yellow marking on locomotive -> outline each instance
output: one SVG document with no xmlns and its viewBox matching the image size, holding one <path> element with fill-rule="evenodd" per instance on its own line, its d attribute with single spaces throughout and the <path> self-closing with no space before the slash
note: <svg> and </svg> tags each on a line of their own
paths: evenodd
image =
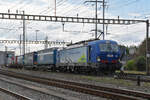
<svg viewBox="0 0 150 100">
<path fill-rule="evenodd" d="M 84 53 L 78 60 L 78 62 L 80 62 L 85 63 L 86 61 L 86 57 Z"/>
</svg>

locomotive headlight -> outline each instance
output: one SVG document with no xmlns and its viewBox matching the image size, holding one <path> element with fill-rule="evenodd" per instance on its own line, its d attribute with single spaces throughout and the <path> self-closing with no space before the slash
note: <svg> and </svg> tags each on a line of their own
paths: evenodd
<svg viewBox="0 0 150 100">
<path fill-rule="evenodd" d="M 101 60 L 98 56 L 97 61 L 101 61 Z"/>
</svg>

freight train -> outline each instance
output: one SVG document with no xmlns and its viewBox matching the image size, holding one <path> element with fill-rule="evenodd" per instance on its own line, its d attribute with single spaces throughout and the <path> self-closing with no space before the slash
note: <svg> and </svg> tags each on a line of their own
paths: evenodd
<svg viewBox="0 0 150 100">
<path fill-rule="evenodd" d="M 24 65 L 27 67 L 27 66 L 30 68 L 42 68 L 64 72 L 71 72 L 80 73 L 84 72 L 89 73 L 95 72 L 93 73 L 106 72 L 110 72 L 112 73 L 120 69 L 122 65 L 120 62 L 120 51 L 117 42 L 110 40 L 94 40 L 96 41 L 91 41 L 80 43 L 75 44 L 68 46 L 65 48 L 51 48 L 35 52 L 29 53 L 25 55 Z M 17 56 L 16 59 L 16 64 L 23 64 L 23 56 Z"/>
</svg>

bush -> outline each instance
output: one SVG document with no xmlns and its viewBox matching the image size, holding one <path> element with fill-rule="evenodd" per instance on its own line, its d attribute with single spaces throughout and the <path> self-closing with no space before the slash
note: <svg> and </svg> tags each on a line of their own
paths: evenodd
<svg viewBox="0 0 150 100">
<path fill-rule="evenodd" d="M 137 68 L 138 71 L 145 71 L 146 69 L 146 60 L 144 56 L 139 56 L 136 60 L 136 64 L 135 64 Z"/>
<path fill-rule="evenodd" d="M 125 69 L 130 70 L 136 70 L 135 61 L 136 60 L 129 60 L 125 66 Z"/>
<path fill-rule="evenodd" d="M 146 60 L 144 56 L 139 56 L 138 58 L 133 60 L 129 60 L 125 66 L 125 69 L 128 70 L 142 71 L 146 71 Z"/>
</svg>

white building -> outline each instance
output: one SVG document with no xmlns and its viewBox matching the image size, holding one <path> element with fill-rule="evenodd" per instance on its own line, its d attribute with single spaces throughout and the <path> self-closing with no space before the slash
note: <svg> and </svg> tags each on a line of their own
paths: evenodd
<svg viewBox="0 0 150 100">
<path fill-rule="evenodd" d="M 13 63 L 14 59 L 14 55 L 15 53 L 11 51 L 6 51 L 8 52 L 2 51 L 0 51 L 0 65 L 4 65 L 8 64 L 6 65 Z"/>
<path fill-rule="evenodd" d="M 135 54 L 137 49 L 134 47 L 130 47 L 129 50 L 129 54 L 131 55 Z"/>
</svg>

